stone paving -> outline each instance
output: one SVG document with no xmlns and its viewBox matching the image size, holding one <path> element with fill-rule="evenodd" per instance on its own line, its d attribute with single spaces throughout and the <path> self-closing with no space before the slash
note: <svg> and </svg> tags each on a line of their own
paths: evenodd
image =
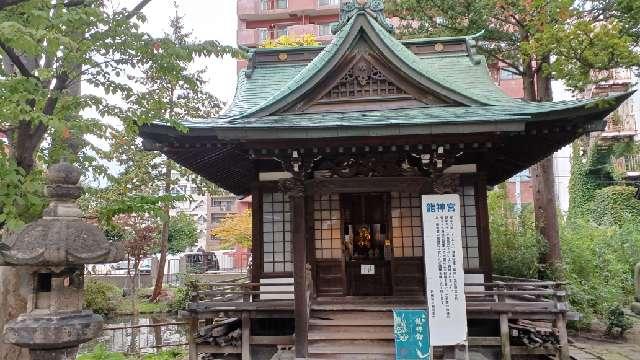
<svg viewBox="0 0 640 360">
<path fill-rule="evenodd" d="M 606 338 L 602 335 L 603 331 L 601 330 L 582 336 L 578 335 L 570 337 L 573 341 L 571 352 L 572 357 L 576 360 L 640 360 L 640 326 L 636 325 L 629 333 L 623 341 L 618 341 Z"/>
<path fill-rule="evenodd" d="M 640 344 L 618 343 L 604 342 L 590 341 L 587 343 L 582 342 L 572 344 L 571 353 L 572 358 L 576 360 L 640 360 Z"/>
</svg>

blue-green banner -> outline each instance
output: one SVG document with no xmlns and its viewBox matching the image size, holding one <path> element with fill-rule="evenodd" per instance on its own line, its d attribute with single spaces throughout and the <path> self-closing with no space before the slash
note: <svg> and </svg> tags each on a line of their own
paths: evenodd
<svg viewBox="0 0 640 360">
<path fill-rule="evenodd" d="M 430 352 L 429 326 L 427 314 L 425 310 L 405 310 L 398 309 L 393 310 L 394 316 L 394 327 L 396 358 L 398 360 L 408 360 L 431 359 Z"/>
</svg>

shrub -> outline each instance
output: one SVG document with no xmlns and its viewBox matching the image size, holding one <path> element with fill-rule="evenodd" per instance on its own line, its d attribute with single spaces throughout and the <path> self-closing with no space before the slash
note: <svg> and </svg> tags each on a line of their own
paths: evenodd
<svg viewBox="0 0 640 360">
<path fill-rule="evenodd" d="M 561 230 L 561 239 L 564 262 L 564 275 L 568 285 L 569 294 L 568 298 L 571 305 L 583 315 L 584 319 L 578 326 L 588 325 L 594 316 L 605 318 L 611 308 L 617 305 L 626 305 L 632 300 L 634 292 L 633 279 L 633 269 L 635 264 L 640 261 L 640 224 L 626 224 L 622 227 L 599 227 L 587 221 L 563 223 Z"/>
<path fill-rule="evenodd" d="M 107 350 L 104 344 L 98 344 L 91 352 L 77 356 L 77 360 L 126 360 L 126 358 L 122 353 L 111 352 Z"/>
<path fill-rule="evenodd" d="M 174 360 L 183 358 L 186 354 L 185 353 L 182 349 L 172 349 L 168 350 L 162 351 L 161 352 L 154 354 L 149 354 L 142 357 L 143 360 Z"/>
<path fill-rule="evenodd" d="M 84 307 L 91 310 L 95 313 L 107 316 L 113 313 L 116 309 L 114 302 L 115 297 L 117 297 L 119 293 L 119 288 L 111 284 L 92 279 L 85 283 L 84 294 Z"/>
<path fill-rule="evenodd" d="M 529 205 L 518 209 L 508 201 L 504 183 L 488 193 L 488 203 L 493 265 L 496 274 L 509 276 L 527 278 L 536 278 L 540 269 L 540 254 L 544 249 L 543 243 L 535 228 L 533 210 Z"/>
<path fill-rule="evenodd" d="M 627 223 L 640 223 L 640 200 L 635 199 L 636 188 L 629 186 L 609 186 L 596 191 L 594 197 L 591 207 L 591 220 L 598 225 L 613 226 L 622 226 Z"/>
<path fill-rule="evenodd" d="M 169 310 L 174 311 L 186 310 L 191 298 L 191 292 L 200 291 L 201 285 L 195 277 L 187 273 L 181 275 L 182 279 L 181 286 L 175 289 L 175 294 L 174 299 L 169 305 Z"/>
<path fill-rule="evenodd" d="M 607 322 L 607 326 L 606 333 L 609 335 L 614 335 L 614 330 L 618 329 L 617 330 L 617 337 L 624 337 L 624 333 L 633 327 L 633 323 L 630 319 L 626 317 L 624 311 L 620 305 L 616 305 L 609 308 L 606 318 Z"/>
</svg>

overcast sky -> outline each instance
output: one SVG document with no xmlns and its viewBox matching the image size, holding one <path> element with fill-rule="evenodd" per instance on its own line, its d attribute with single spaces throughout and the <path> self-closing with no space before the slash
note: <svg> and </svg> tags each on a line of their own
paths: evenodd
<svg viewBox="0 0 640 360">
<path fill-rule="evenodd" d="M 179 12 L 184 16 L 185 30 L 193 33 L 193 37 L 197 40 L 217 40 L 223 44 L 237 46 L 236 37 L 237 22 L 236 7 L 236 0 L 178 0 Z M 207 75 L 209 82 L 208 87 L 211 92 L 227 103 L 233 98 L 236 81 L 236 61 L 229 57 L 222 59 L 211 58 L 206 60 L 202 59 L 196 63 L 196 67 L 206 66 L 208 70 Z M 153 0 L 144 8 L 144 13 L 147 17 L 147 23 L 143 26 L 142 30 L 157 36 L 169 31 L 168 20 L 174 13 L 173 0 Z M 135 6 L 140 0 L 121 0 L 122 6 L 128 8 Z"/>
<path fill-rule="evenodd" d="M 236 7 L 236 0 L 178 0 L 179 13 L 184 17 L 185 30 L 192 33 L 193 40 L 216 40 L 225 45 L 237 46 L 236 37 L 237 22 Z M 206 67 L 207 71 L 205 76 L 208 81 L 207 88 L 212 93 L 227 104 L 233 99 L 237 79 L 236 60 L 230 57 L 199 59 L 194 64 L 194 69 L 201 69 Z M 143 10 L 148 20 L 142 27 L 142 31 L 148 32 L 153 36 L 160 36 L 169 31 L 169 20 L 175 13 L 174 0 L 152 0 Z M 113 5 L 117 8 L 133 8 L 140 0 L 114 0 Z M 105 96 L 103 91 L 84 83 L 82 87 L 82 92 Z M 94 136 L 90 135 L 86 138 L 94 144 L 104 149 L 108 148 L 107 142 Z M 102 118 L 101 120 L 120 128 L 120 122 L 112 118 Z M 113 173 L 119 172 L 119 167 L 115 164 L 105 163 Z M 104 185 L 104 179 L 87 179 L 94 185 Z M 93 110 L 86 110 L 85 115 L 99 118 L 98 114 Z"/>
</svg>

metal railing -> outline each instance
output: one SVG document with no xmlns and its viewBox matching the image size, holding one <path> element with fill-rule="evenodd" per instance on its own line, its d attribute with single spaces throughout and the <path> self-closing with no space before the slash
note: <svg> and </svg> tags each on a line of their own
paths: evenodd
<svg viewBox="0 0 640 360">
<path fill-rule="evenodd" d="M 626 174 L 632 172 L 640 172 L 640 154 L 638 155 L 630 155 L 619 158 L 612 158 L 612 163 L 616 171 Z"/>
</svg>

